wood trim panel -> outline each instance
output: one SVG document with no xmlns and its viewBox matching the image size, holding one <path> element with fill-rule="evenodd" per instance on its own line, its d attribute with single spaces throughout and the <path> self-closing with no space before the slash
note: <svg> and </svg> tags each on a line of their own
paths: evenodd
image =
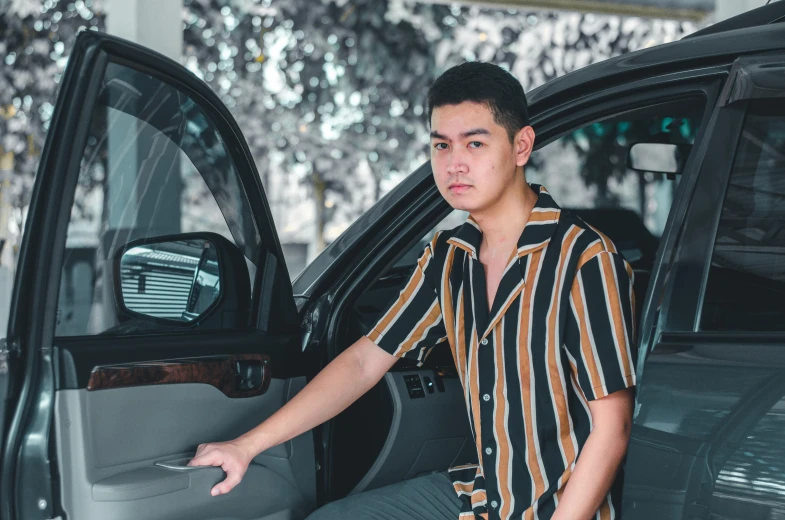
<svg viewBox="0 0 785 520">
<path fill-rule="evenodd" d="M 93 367 L 87 387 L 90 391 L 152 385 L 194 383 L 210 384 L 231 398 L 253 397 L 264 394 L 269 387 L 271 378 L 269 363 L 269 356 L 261 354 L 232 355 L 139 362 L 114 365 L 99 366 Z M 244 367 L 253 366 L 261 372 L 261 383 L 250 389 L 244 382 L 239 365 Z"/>
</svg>

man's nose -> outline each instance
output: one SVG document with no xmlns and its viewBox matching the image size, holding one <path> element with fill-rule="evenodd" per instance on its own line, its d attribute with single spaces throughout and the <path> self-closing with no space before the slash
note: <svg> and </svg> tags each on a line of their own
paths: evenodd
<svg viewBox="0 0 785 520">
<path fill-rule="evenodd" d="M 465 159 L 461 153 L 454 151 L 450 155 L 449 161 L 447 165 L 447 173 L 451 175 L 460 173 L 464 173 L 467 171 L 467 167 Z"/>
</svg>

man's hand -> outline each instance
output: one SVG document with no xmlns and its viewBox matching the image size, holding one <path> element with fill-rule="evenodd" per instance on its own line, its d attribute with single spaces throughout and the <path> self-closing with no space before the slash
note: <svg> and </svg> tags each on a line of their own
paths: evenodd
<svg viewBox="0 0 785 520">
<path fill-rule="evenodd" d="M 224 442 L 203 444 L 199 445 L 195 457 L 189 462 L 187 466 L 220 466 L 227 475 L 226 479 L 214 486 L 211 491 L 212 497 L 228 493 L 241 481 L 249 466 L 253 456 L 245 446 L 239 440 Z"/>
</svg>

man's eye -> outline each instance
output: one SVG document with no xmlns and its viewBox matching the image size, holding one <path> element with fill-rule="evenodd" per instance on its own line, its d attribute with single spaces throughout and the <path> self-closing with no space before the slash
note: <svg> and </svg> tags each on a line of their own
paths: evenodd
<svg viewBox="0 0 785 520">
<path fill-rule="evenodd" d="M 483 146 L 483 143 L 475 141 L 469 143 L 469 147 L 474 148 L 479 148 Z"/>
<path fill-rule="evenodd" d="M 447 147 L 446 143 L 437 143 L 433 146 L 438 150 L 445 150 Z"/>
</svg>

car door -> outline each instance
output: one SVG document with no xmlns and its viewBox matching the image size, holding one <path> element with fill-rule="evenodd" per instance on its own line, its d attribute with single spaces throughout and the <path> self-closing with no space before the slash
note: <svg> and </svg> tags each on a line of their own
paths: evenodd
<svg viewBox="0 0 785 520">
<path fill-rule="evenodd" d="M 35 185 L 15 283 L 9 341 L 12 346 L 11 412 L 3 448 L 1 518 L 145 519 L 302 519 L 315 504 L 315 460 L 310 432 L 257 456 L 239 486 L 226 496 L 210 497 L 210 488 L 225 477 L 221 469 L 185 467 L 199 443 L 233 439 L 276 411 L 305 384 L 306 361 L 300 354 L 299 323 L 284 258 L 254 163 L 237 125 L 216 95 L 182 66 L 151 51 L 119 39 L 89 31 L 78 36 L 61 87 Z"/>
<path fill-rule="evenodd" d="M 624 518 L 636 520 L 661 518 L 722 520 L 778 517 L 785 514 L 785 467 L 783 460 L 785 413 L 785 284 L 785 237 L 785 154 L 785 55 L 778 53 L 744 56 L 735 61 L 707 129 L 706 145 L 691 177 L 693 188 L 682 193 L 683 219 L 674 219 L 671 224 L 675 247 L 665 251 L 658 277 L 661 292 L 653 297 L 644 325 L 639 372 L 639 385 L 632 438 L 625 471 Z"/>
</svg>

